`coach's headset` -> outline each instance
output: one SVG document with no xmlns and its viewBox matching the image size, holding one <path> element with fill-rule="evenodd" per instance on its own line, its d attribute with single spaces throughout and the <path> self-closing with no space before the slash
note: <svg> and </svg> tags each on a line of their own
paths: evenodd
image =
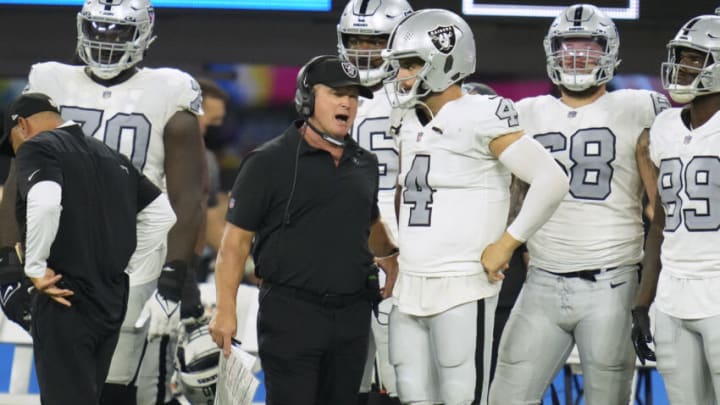
<svg viewBox="0 0 720 405">
<path fill-rule="evenodd" d="M 315 95 L 312 86 L 308 82 L 308 77 L 311 70 L 318 64 L 325 61 L 335 59 L 340 59 L 336 56 L 328 55 L 322 55 L 314 58 L 309 61 L 302 67 L 298 73 L 296 81 L 296 89 L 294 101 L 296 110 L 300 116 L 310 128 L 321 136 L 327 142 L 335 146 L 341 147 L 345 146 L 345 141 L 337 139 L 319 130 L 309 122 L 309 118 L 313 115 L 315 104 Z"/>
</svg>

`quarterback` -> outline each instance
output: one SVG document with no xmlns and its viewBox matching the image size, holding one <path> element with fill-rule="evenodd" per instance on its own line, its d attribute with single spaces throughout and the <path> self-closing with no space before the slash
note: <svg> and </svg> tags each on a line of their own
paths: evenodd
<svg viewBox="0 0 720 405">
<path fill-rule="evenodd" d="M 455 405 L 487 400 L 489 366 L 495 308 L 502 274 L 514 250 L 550 217 L 567 190 L 567 178 L 539 143 L 523 135 L 513 103 L 501 97 L 463 94 L 460 81 L 475 71 L 476 51 L 472 30 L 464 20 L 448 10 L 428 9 L 415 12 L 400 22 L 391 34 L 387 50 L 383 55 L 393 69 L 393 75 L 384 82 L 396 117 L 401 116 L 401 121 L 392 123 L 398 134 L 400 151 L 399 201 L 399 276 L 394 291 L 395 304 L 390 315 L 390 359 L 396 370 L 399 396 L 402 403 L 429 404 L 440 402 Z M 514 221 L 506 229 L 511 172 L 531 184 L 527 201 Z"/>
</svg>

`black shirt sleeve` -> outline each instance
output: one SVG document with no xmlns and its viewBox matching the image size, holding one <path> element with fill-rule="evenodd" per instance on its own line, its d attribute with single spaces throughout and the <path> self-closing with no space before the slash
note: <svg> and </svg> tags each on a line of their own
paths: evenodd
<svg viewBox="0 0 720 405">
<path fill-rule="evenodd" d="M 251 231 L 258 231 L 268 211 L 271 194 L 272 178 L 272 169 L 264 163 L 269 159 L 265 154 L 254 152 L 246 157 L 239 171 L 230 195 L 226 220 L 239 227 Z"/>
<path fill-rule="evenodd" d="M 38 135 L 22 144 L 18 151 L 16 160 L 18 171 L 18 193 L 23 199 L 27 199 L 27 194 L 30 188 L 35 184 L 42 181 L 53 181 L 63 186 L 63 175 L 59 160 L 57 158 L 57 154 L 47 142 L 43 142 L 44 136 L 53 136 L 50 132 Z"/>
<path fill-rule="evenodd" d="M 132 175 L 134 179 L 137 179 L 137 212 L 141 211 L 153 201 L 161 194 L 161 190 L 156 186 L 140 172 L 136 169 L 130 160 L 125 156 L 113 150 L 112 153 L 116 154 L 121 161 L 124 167 L 126 167 L 133 171 Z"/>
</svg>

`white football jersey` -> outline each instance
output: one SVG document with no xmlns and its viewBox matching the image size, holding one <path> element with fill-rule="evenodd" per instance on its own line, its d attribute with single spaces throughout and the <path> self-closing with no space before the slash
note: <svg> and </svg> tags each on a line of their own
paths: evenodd
<svg viewBox="0 0 720 405">
<path fill-rule="evenodd" d="M 126 81 L 114 86 L 106 87 L 93 81 L 84 72 L 84 66 L 75 66 L 52 62 L 33 64 L 25 92 L 40 92 L 46 94 L 56 102 L 64 119 L 74 121 L 81 125 L 86 135 L 95 137 L 127 156 L 144 175 L 162 190 L 166 192 L 164 165 L 164 154 L 163 133 L 166 124 L 176 112 L 186 110 L 200 115 L 202 101 L 199 84 L 189 75 L 176 69 L 164 68 L 155 69 L 143 68 Z"/>
<path fill-rule="evenodd" d="M 72 120 L 81 125 L 85 134 L 99 139 L 128 157 L 137 169 L 162 190 L 166 192 L 164 164 L 165 155 L 163 137 L 165 125 L 176 112 L 186 110 L 194 114 L 201 114 L 202 99 L 199 84 L 189 75 L 176 69 L 164 68 L 155 69 L 143 68 L 125 82 L 109 87 L 96 83 L 84 72 L 85 66 L 75 66 L 52 62 L 33 64 L 25 92 L 38 92 L 46 94 L 56 102 L 64 119 Z M 161 251 L 149 258 L 130 274 L 130 285 L 142 284 L 158 277 L 165 259 L 165 245 Z"/>
<path fill-rule="evenodd" d="M 405 116 L 399 135 L 401 159 L 399 182 L 402 186 L 399 224 L 400 274 L 394 295 L 401 311 L 419 315 L 435 313 L 461 303 L 496 295 L 501 283 L 490 284 L 479 259 L 485 247 L 499 238 L 505 230 L 508 217 L 510 173 L 489 150 L 489 143 L 498 136 L 520 131 L 517 116 L 511 101 L 500 97 L 479 95 L 465 95 L 445 104 L 431 121 L 423 126 L 414 111 Z"/>
<path fill-rule="evenodd" d="M 592 103 L 576 109 L 551 96 L 542 96 L 523 99 L 516 104 L 526 136 L 533 137 L 548 149 L 570 178 L 570 189 L 555 213 L 527 242 L 531 264 L 546 270 L 558 273 L 611 267 L 639 263 L 643 253 L 642 203 L 643 187 L 635 157 L 637 141 L 643 130 L 650 127 L 656 114 L 669 105 L 664 97 L 658 93 L 642 90 L 620 90 L 607 93 Z"/>
<path fill-rule="evenodd" d="M 691 130 L 681 121 L 681 108 L 674 108 L 665 111 L 657 117 L 650 131 L 650 156 L 659 169 L 658 180 L 658 196 L 662 200 L 666 214 L 663 243 L 661 252 L 662 270 L 658 286 L 656 301 L 658 309 L 671 315 L 687 319 L 718 315 L 720 311 L 720 296 L 716 293 L 720 285 L 720 252 L 717 248 L 720 244 L 720 113 L 715 113 L 704 125 Z"/>
<path fill-rule="evenodd" d="M 397 224 L 394 199 L 398 173 L 399 161 L 398 151 L 395 141 L 389 131 L 391 107 L 383 89 L 374 92 L 373 100 L 360 97 L 357 115 L 355 119 L 352 131 L 352 136 L 360 146 L 374 153 L 378 157 L 379 180 L 378 204 L 382 218 L 395 241 L 397 240 Z"/>
</svg>

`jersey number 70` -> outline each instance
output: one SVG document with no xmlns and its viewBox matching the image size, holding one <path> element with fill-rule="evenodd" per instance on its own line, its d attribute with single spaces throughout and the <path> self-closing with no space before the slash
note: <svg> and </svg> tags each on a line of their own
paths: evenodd
<svg viewBox="0 0 720 405">
<path fill-rule="evenodd" d="M 86 136 L 90 136 L 100 139 L 111 148 L 129 157 L 136 169 L 142 172 L 147 156 L 152 125 L 145 115 L 137 113 L 117 113 L 105 122 L 104 133 L 96 134 L 102 123 L 104 110 L 67 106 L 62 106 L 60 112 L 64 119 L 72 120 L 80 125 Z M 132 136 L 132 143 L 126 147 L 124 142 L 125 136 Z"/>
</svg>

